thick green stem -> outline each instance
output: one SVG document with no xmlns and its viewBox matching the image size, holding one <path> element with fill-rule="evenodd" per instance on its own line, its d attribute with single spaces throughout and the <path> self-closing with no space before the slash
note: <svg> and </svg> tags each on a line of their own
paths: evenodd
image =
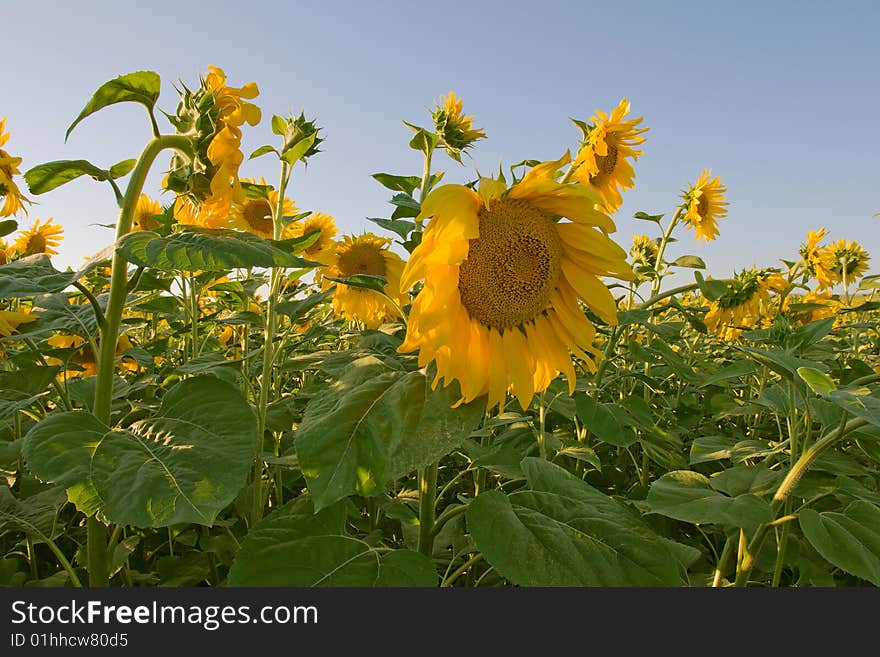
<svg viewBox="0 0 880 657">
<path fill-rule="evenodd" d="M 109 426 L 111 417 L 112 384 L 119 329 L 127 295 L 127 260 L 117 249 L 113 254 L 109 298 L 105 312 L 97 358 L 97 379 L 93 412 L 99 421 Z M 132 172 L 121 206 L 116 231 L 117 242 L 131 230 L 134 211 L 148 173 L 157 155 L 164 149 L 177 149 L 187 154 L 192 152 L 190 138 L 176 135 L 166 135 L 153 138 L 145 147 Z M 93 516 L 88 519 L 88 544 L 87 548 L 90 586 L 105 586 L 109 585 L 107 553 L 107 530 L 102 522 Z"/>
<path fill-rule="evenodd" d="M 835 430 L 821 438 L 813 446 L 806 450 L 791 468 L 774 495 L 771 502 L 775 515 L 789 497 L 794 488 L 816 459 L 829 447 L 846 435 L 866 425 L 868 421 L 857 418 L 843 424 Z M 739 587 L 746 585 L 767 531 L 774 523 L 765 523 L 759 527 L 744 553 L 738 571 L 735 584 Z"/>
<path fill-rule="evenodd" d="M 267 302 L 267 312 L 264 330 L 263 356 L 258 405 L 258 434 L 260 442 L 259 448 L 262 452 L 269 396 L 272 388 L 272 372 L 275 355 L 275 338 L 277 330 L 277 312 L 276 307 L 284 271 L 278 267 L 272 267 L 270 273 L 269 292 Z M 280 240 L 284 231 L 283 216 L 284 198 L 289 180 L 290 167 L 286 161 L 282 160 L 277 205 L 273 212 L 273 239 Z M 262 488 L 263 468 L 262 457 L 258 455 L 254 466 L 253 477 L 253 492 L 251 522 L 251 527 L 261 519 L 264 505 Z"/>
<path fill-rule="evenodd" d="M 420 498 L 418 551 L 430 558 L 433 553 L 434 529 L 438 469 L 438 464 L 428 466 L 419 472 L 419 490 Z"/>
<path fill-rule="evenodd" d="M 726 571 L 731 557 L 733 555 L 736 544 L 736 540 L 734 536 L 729 536 L 726 540 L 716 566 L 716 568 L 713 579 L 712 587 L 719 587 Z"/>
</svg>

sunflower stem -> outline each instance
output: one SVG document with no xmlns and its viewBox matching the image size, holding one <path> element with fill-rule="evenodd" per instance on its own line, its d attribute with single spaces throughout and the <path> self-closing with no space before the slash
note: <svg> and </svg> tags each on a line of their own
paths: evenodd
<svg viewBox="0 0 880 657">
<path fill-rule="evenodd" d="M 866 425 L 866 420 L 858 418 L 845 422 L 846 414 L 840 426 L 820 439 L 811 447 L 805 450 L 798 460 L 793 465 L 773 496 L 771 503 L 775 516 L 779 509 L 788 499 L 794 488 L 816 459 L 827 449 L 846 435 Z M 742 557 L 738 564 L 735 586 L 741 587 L 747 584 L 761 546 L 769 528 L 775 525 L 776 521 L 760 525 L 746 548 L 744 546 Z"/>
<path fill-rule="evenodd" d="M 110 426 L 113 376 L 119 329 L 127 295 L 127 260 L 119 250 L 115 250 L 112 260 L 109 297 L 100 334 L 100 341 L 97 359 L 97 379 L 93 412 L 97 419 L 106 425 Z M 142 191 L 148 172 L 159 153 L 166 149 L 174 149 L 191 156 L 192 146 L 190 138 L 177 135 L 161 135 L 149 141 L 142 152 L 132 172 L 121 205 L 116 228 L 116 242 L 131 231 L 134 212 L 138 198 Z M 87 558 L 90 586 L 109 586 L 107 552 L 107 527 L 93 515 L 88 518 L 87 533 Z"/>
<path fill-rule="evenodd" d="M 419 526 L 418 551 L 430 559 L 433 553 L 434 534 L 433 530 L 435 519 L 436 496 L 437 490 L 438 464 L 434 463 L 420 470 L 418 475 L 420 500 L 419 509 Z"/>
<path fill-rule="evenodd" d="M 284 270 L 278 267 L 272 267 L 270 271 L 269 293 L 267 301 L 267 312 L 264 333 L 263 358 L 258 405 L 258 432 L 259 442 L 258 449 L 262 453 L 265 430 L 268 402 L 272 384 L 272 372 L 275 355 L 274 342 L 277 329 L 277 316 L 276 305 Z M 277 203 L 273 213 L 273 239 L 280 240 L 284 230 L 283 219 L 284 199 L 289 179 L 290 168 L 286 161 L 281 160 L 281 168 Z M 264 505 L 262 488 L 263 468 L 262 457 L 258 454 L 254 465 L 253 478 L 253 491 L 251 521 L 251 528 L 261 519 Z"/>
</svg>

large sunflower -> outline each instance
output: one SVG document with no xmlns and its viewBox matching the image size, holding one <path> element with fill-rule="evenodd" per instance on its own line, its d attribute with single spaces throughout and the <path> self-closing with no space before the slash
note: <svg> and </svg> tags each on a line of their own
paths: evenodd
<svg viewBox="0 0 880 657">
<path fill-rule="evenodd" d="M 229 217 L 230 225 L 237 229 L 255 234 L 264 239 L 272 239 L 274 235 L 274 226 L 273 215 L 277 206 L 279 194 L 273 189 L 268 191 L 267 195 L 252 198 L 247 196 L 241 198 L 233 203 Z M 283 201 L 283 216 L 291 216 L 300 212 L 291 199 L 285 197 Z M 293 237 L 293 232 L 289 224 L 282 232 L 282 238 Z M 265 186 L 265 179 L 258 183 L 250 178 L 244 181 Z"/>
<path fill-rule="evenodd" d="M 393 319 L 399 316 L 398 308 L 407 301 L 400 290 L 400 280 L 404 266 L 402 259 L 388 249 L 392 240 L 378 237 L 370 232 L 359 236 L 345 236 L 342 242 L 337 243 L 335 253 L 324 273 L 326 277 L 345 278 L 358 275 L 384 276 L 387 282 L 384 289 L 388 298 L 377 292 L 364 288 L 335 283 L 324 277 L 321 287 L 326 290 L 333 285 L 337 286 L 332 298 L 335 315 L 350 320 L 358 320 L 371 329 L 378 327 L 383 321 Z"/>
<path fill-rule="evenodd" d="M 157 201 L 145 194 L 141 194 L 138 199 L 134 212 L 132 227 L 132 231 L 152 231 L 161 226 L 161 221 L 156 217 L 163 214 L 163 208 Z"/>
<path fill-rule="evenodd" d="M 713 240 L 718 236 L 717 220 L 727 215 L 727 208 L 728 204 L 725 199 L 726 188 L 721 182 L 719 177 L 711 178 L 711 169 L 704 169 L 697 181 L 682 195 L 685 202 L 685 213 L 682 219 L 695 230 L 695 239 L 703 238 L 707 243 Z"/>
<path fill-rule="evenodd" d="M 477 193 L 462 185 L 446 185 L 433 191 L 422 204 L 422 217 L 431 218 L 404 271 L 400 286 L 406 291 L 423 278 L 424 286 L 413 301 L 402 351 L 419 350 L 420 365 L 436 360 L 438 379 L 459 380 L 463 403 L 488 393 L 487 409 L 504 402 L 509 388 L 526 409 L 535 393 L 544 390 L 560 371 L 565 373 L 571 392 L 576 382 L 570 352 L 583 359 L 591 371 L 602 354 L 592 345 L 596 330 L 579 305 L 581 299 L 604 323 L 617 323 L 616 302 L 600 277 L 612 276 L 629 281 L 633 275 L 624 251 L 605 234 L 616 229 L 610 217 L 594 208 L 600 200 L 597 192 L 581 184 L 556 183 L 555 174 L 570 159 L 567 153 L 562 159 L 538 164 L 511 188 L 496 180 L 483 180 Z M 564 216 L 572 221 L 557 221 Z"/>
<path fill-rule="evenodd" d="M 332 256 L 335 244 L 333 240 L 338 231 L 333 217 L 327 213 L 311 213 L 306 219 L 290 225 L 290 237 L 299 237 L 316 231 L 320 233 L 316 241 L 303 251 L 302 255 L 310 260 L 326 264 Z"/>
<path fill-rule="evenodd" d="M 21 257 L 44 253 L 48 255 L 53 255 L 59 253 L 54 249 L 62 243 L 63 227 L 53 223 L 53 218 L 49 218 L 42 226 L 38 218 L 30 229 L 20 232 L 13 244 L 11 250 L 17 252 Z"/>
<path fill-rule="evenodd" d="M 215 168 L 210 183 L 210 194 L 202 204 L 201 211 L 205 216 L 202 220 L 203 226 L 220 227 L 226 220 L 233 203 L 246 200 L 238 175 L 243 158 L 241 147 L 242 134 L 241 127 L 245 122 L 254 127 L 261 120 L 261 111 L 257 106 L 245 101 L 253 99 L 259 94 L 257 85 L 251 81 L 240 88 L 227 87 L 225 73 L 222 69 L 209 65 L 209 73 L 205 79 L 205 87 L 213 93 L 217 116 L 217 130 L 207 148 L 207 158 Z"/>
<path fill-rule="evenodd" d="M 635 174 L 631 160 L 636 161 L 643 151 L 633 148 L 646 140 L 642 135 L 649 128 L 637 128 L 638 124 L 642 122 L 643 118 L 624 120 L 630 111 L 630 103 L 625 97 L 609 116 L 598 109 L 591 119 L 591 124 L 586 126 L 585 141 L 574 162 L 575 169 L 573 178 L 595 189 L 601 197 L 603 206 L 607 212 L 612 213 L 618 209 L 622 203 L 622 190 L 633 188 Z"/>
<path fill-rule="evenodd" d="M 0 218 L 14 215 L 20 211 L 27 213 L 23 203 L 30 203 L 29 199 L 23 196 L 13 179 L 14 175 L 20 173 L 18 167 L 22 160 L 17 157 L 13 157 L 4 150 L 0 148 L 0 198 L 5 199 L 0 211 Z M 8 141 L 10 134 L 4 134 L 6 118 L 4 117 L 0 122 L 0 147 Z"/>
<path fill-rule="evenodd" d="M 839 279 L 826 263 L 823 254 L 825 247 L 820 244 L 827 235 L 826 227 L 822 227 L 817 231 L 808 231 L 807 242 L 800 247 L 799 252 L 809 274 L 816 279 L 819 285 L 816 292 L 832 288 Z"/>
</svg>

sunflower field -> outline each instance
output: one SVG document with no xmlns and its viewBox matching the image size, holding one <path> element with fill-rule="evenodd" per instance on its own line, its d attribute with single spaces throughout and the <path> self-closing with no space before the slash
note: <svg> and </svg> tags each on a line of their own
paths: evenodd
<svg viewBox="0 0 880 657">
<path fill-rule="evenodd" d="M 574 122 L 571 144 L 560 144 L 556 161 L 527 160 L 457 184 L 445 181 L 441 165 L 466 173 L 465 159 L 487 136 L 452 92 L 410 128 L 409 147 L 423 155 L 423 171 L 373 174 L 389 195 L 388 215 L 347 236 L 321 208 L 300 208 L 287 194 L 291 182 L 321 150 L 324 129 L 305 114 L 267 117 L 257 104 L 258 84 L 231 85 L 224 71 L 211 65 L 199 80 L 179 84 L 179 97 L 159 110 L 160 78 L 148 70 L 122 75 L 97 89 L 67 131 L 117 102 L 141 105 L 154 134 L 137 156 L 114 164 L 65 159 L 23 168 L 13 126 L 0 121 L 0 490 L 0 586 L 503 587 L 507 586 L 796 587 L 880 585 L 880 283 L 862 246 L 822 227 L 807 233 L 798 253 L 782 253 L 778 266 L 708 276 L 704 260 L 686 252 L 687 240 L 723 243 L 727 188 L 720 177 L 705 169 L 657 203 L 669 212 L 638 212 L 645 234 L 617 238 L 614 215 L 634 181 L 649 131 L 627 101 Z M 36 217 L 36 198 L 85 175 L 116 209 L 115 239 L 77 270 L 55 268 L 51 257 L 64 248 L 63 218 Z M 247 178 L 247 162 L 258 157 L 277 161 L 277 180 Z M 267 144 L 244 156 L 242 131 L 265 129 Z M 144 189 L 151 170 L 164 172 L 161 189 Z"/>
</svg>

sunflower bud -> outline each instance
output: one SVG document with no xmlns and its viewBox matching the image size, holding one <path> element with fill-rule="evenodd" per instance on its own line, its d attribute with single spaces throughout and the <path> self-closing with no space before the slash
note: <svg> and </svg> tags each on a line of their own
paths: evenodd
<svg viewBox="0 0 880 657">
<path fill-rule="evenodd" d="M 321 128 L 317 127 L 315 121 L 307 121 L 303 112 L 298 118 L 291 114 L 287 119 L 276 115 L 272 119 L 272 129 L 275 134 L 282 136 L 284 142 L 282 147 L 281 156 L 291 167 L 300 160 L 307 164 L 307 159 L 319 152 L 318 145 L 325 140 L 317 136 Z"/>
<path fill-rule="evenodd" d="M 457 98 L 454 92 L 450 92 L 448 97 L 443 98 L 432 113 L 435 129 L 448 151 L 457 154 L 469 148 L 478 140 L 486 137 L 485 131 L 472 128 L 473 116 L 463 116 L 463 104 L 461 99 Z"/>
</svg>

